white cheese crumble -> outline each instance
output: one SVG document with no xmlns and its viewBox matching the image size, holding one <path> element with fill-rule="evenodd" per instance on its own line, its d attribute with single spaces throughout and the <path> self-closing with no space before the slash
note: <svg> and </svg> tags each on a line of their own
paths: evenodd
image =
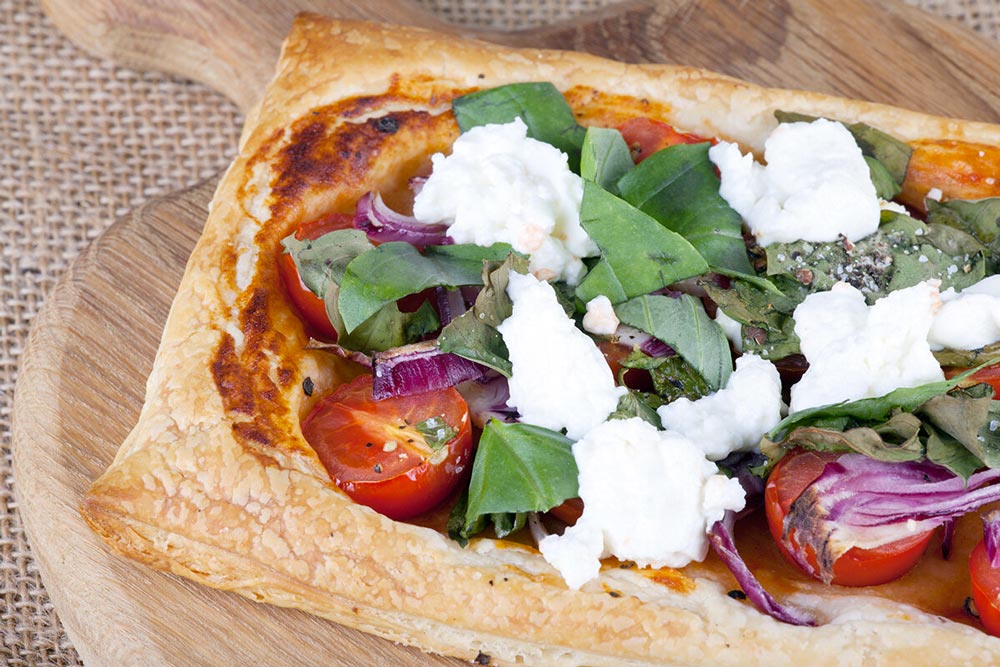
<svg viewBox="0 0 1000 667">
<path fill-rule="evenodd" d="M 742 346 L 743 342 L 742 335 L 742 324 L 728 316 L 720 309 L 717 310 L 715 321 L 722 329 L 724 334 L 737 352 L 742 352 Z"/>
<path fill-rule="evenodd" d="M 507 292 L 513 303 L 512 314 L 497 327 L 508 349 L 513 371 L 509 383 L 510 396 L 507 405 L 518 410 L 521 421 L 557 431 L 565 427 L 568 438 L 577 440 L 606 419 L 616 408 L 620 398 L 628 390 L 616 386 L 612 372 L 604 357 L 592 339 L 576 327 L 574 322 L 562 309 L 551 285 L 532 276 L 511 272 Z"/>
<path fill-rule="evenodd" d="M 796 412 L 808 408 L 850 400 L 881 396 L 899 388 L 943 380 L 943 372 L 931 352 L 928 336 L 935 313 L 941 305 L 937 281 L 926 281 L 912 287 L 896 291 L 867 307 L 863 293 L 847 283 L 837 283 L 830 291 L 811 294 L 794 310 L 795 332 L 800 339 L 801 350 L 810 364 L 802 379 L 791 388 L 791 411 Z"/>
<path fill-rule="evenodd" d="M 766 166 L 755 162 L 752 154 L 743 155 L 735 143 L 721 142 L 709 150 L 709 157 L 718 168 L 721 176 L 720 194 L 744 219 L 760 245 L 801 240 L 822 242 L 835 240 L 842 235 L 855 242 L 876 231 L 880 217 L 880 205 L 867 164 L 851 133 L 840 123 L 819 119 L 810 123 L 780 123 L 764 143 Z"/>
<path fill-rule="evenodd" d="M 707 458 L 714 461 L 721 460 L 733 452 L 754 450 L 761 436 L 779 423 L 782 418 L 781 381 L 776 366 L 756 355 L 747 354 L 737 359 L 735 371 L 730 377 L 724 389 L 693 401 L 683 397 L 656 409 L 665 429 L 677 432 L 697 444 Z"/>
<path fill-rule="evenodd" d="M 639 418 L 612 420 L 599 425 L 572 447 L 579 470 L 580 495 L 585 505 L 580 519 L 562 535 L 551 535 L 540 541 L 539 548 L 544 558 L 560 572 L 569 587 L 576 589 L 599 574 L 600 558 L 613 555 L 621 559 L 634 561 L 640 566 L 681 568 L 692 561 L 703 561 L 708 549 L 707 530 L 729 510 L 738 511 L 745 506 L 745 493 L 739 482 L 719 474 L 715 464 L 707 460 L 695 444 L 680 434 L 658 430 Z"/>
<path fill-rule="evenodd" d="M 609 297 L 600 295 L 590 300 L 586 305 L 586 312 L 583 318 L 582 323 L 584 330 L 596 335 L 611 335 L 615 333 L 620 323 Z"/>
<path fill-rule="evenodd" d="M 566 155 L 551 145 L 528 137 L 525 123 L 519 118 L 510 123 L 487 125 L 471 129 L 456 140 L 450 155 L 436 154 L 432 156 L 433 171 L 414 200 L 414 218 L 425 223 L 446 222 L 448 233 L 456 242 L 488 246 L 498 242 L 510 243 L 515 250 L 530 255 L 530 270 L 540 279 L 565 281 L 571 285 L 577 284 L 586 271 L 580 258 L 599 254 L 598 248 L 580 225 L 579 214 L 583 191 L 582 179 L 570 171 Z"/>
<path fill-rule="evenodd" d="M 980 348 L 1000 340 L 1000 274 L 987 277 L 957 293 L 951 288 L 941 294 L 942 306 L 932 324 L 929 335 L 929 342 L 932 350 L 950 349 L 971 350 Z"/>
</svg>

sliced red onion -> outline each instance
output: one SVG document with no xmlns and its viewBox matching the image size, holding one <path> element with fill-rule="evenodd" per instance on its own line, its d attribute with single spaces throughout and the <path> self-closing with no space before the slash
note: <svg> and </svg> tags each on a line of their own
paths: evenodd
<svg viewBox="0 0 1000 667">
<path fill-rule="evenodd" d="M 531 535 L 537 546 L 544 538 L 549 537 L 549 532 L 542 522 L 539 513 L 535 512 L 530 512 L 527 516 L 527 523 Z"/>
<path fill-rule="evenodd" d="M 509 423 L 516 421 L 518 414 L 515 409 L 508 407 L 509 391 L 507 380 L 504 376 L 494 371 L 489 371 L 480 378 L 462 383 L 456 387 L 467 403 L 472 421 L 477 427 L 482 428 L 490 419 L 494 418 L 502 422 Z"/>
<path fill-rule="evenodd" d="M 711 527 L 708 534 L 710 544 L 715 552 L 731 572 L 747 597 L 758 610 L 782 622 L 803 626 L 816 626 L 816 621 L 810 614 L 793 606 L 779 604 L 765 589 L 749 569 L 736 548 L 732 532 L 733 512 L 727 512 L 725 520 L 715 522 Z"/>
<path fill-rule="evenodd" d="M 676 352 L 670 346 L 649 334 L 633 327 L 624 324 L 619 326 L 616 335 L 618 344 L 626 347 L 631 350 L 637 348 L 645 354 L 653 358 L 674 356 Z"/>
<path fill-rule="evenodd" d="M 437 287 L 435 290 L 435 298 L 439 320 L 442 327 L 448 324 L 453 320 L 463 314 L 467 309 L 467 305 L 462 293 L 459 289 L 449 289 L 442 287 Z"/>
<path fill-rule="evenodd" d="M 447 224 L 424 224 L 412 217 L 399 214 L 388 207 L 378 193 L 368 192 L 358 201 L 354 220 L 354 227 L 365 232 L 371 240 L 376 242 L 405 241 L 419 248 L 431 245 L 446 245 L 454 242 L 447 235 Z"/>
<path fill-rule="evenodd" d="M 372 368 L 373 364 L 372 358 L 361 352 L 347 349 L 335 343 L 330 343 L 314 339 L 310 339 L 305 349 L 322 350 L 330 352 L 342 358 L 358 363 L 367 368 Z"/>
<path fill-rule="evenodd" d="M 427 177 L 415 176 L 408 180 L 408 187 L 411 192 L 415 195 L 419 194 L 427 181 Z"/>
<path fill-rule="evenodd" d="M 952 519 L 946 522 L 943 527 L 943 534 L 941 548 L 942 559 L 947 561 L 950 557 L 954 541 L 956 521 Z"/>
<path fill-rule="evenodd" d="M 815 573 L 826 581 L 831 581 L 833 562 L 851 547 L 876 548 L 946 524 L 958 517 L 991 502 L 1000 500 L 1000 470 L 992 469 L 973 474 L 967 481 L 930 462 L 881 462 L 853 452 L 828 463 L 819 477 L 793 503 L 784 521 L 784 537 L 795 531 L 795 541 L 802 547 L 808 545 L 816 555 L 820 571 Z M 815 570 L 801 554 L 805 549 L 788 549 L 806 572 Z"/>
<path fill-rule="evenodd" d="M 1000 535 L 1000 510 L 992 510 L 984 515 L 982 519 L 984 526 L 984 540 L 986 552 L 992 568 L 1000 568 Z"/>
<path fill-rule="evenodd" d="M 374 369 L 373 396 L 375 400 L 398 396 L 406 396 L 454 386 L 460 383 L 480 377 L 487 371 L 486 367 L 453 354 L 442 352 L 434 341 L 425 341 L 374 354 Z"/>
</svg>

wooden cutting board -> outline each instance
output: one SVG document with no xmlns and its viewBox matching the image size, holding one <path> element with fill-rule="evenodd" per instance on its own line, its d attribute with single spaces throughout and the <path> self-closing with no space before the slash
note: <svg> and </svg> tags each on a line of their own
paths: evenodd
<svg viewBox="0 0 1000 667">
<path fill-rule="evenodd" d="M 75 509 L 88 483 L 104 469 L 136 419 L 162 325 L 188 255 L 197 238 L 214 185 L 213 181 L 153 202 L 117 222 L 81 255 L 50 296 L 36 321 L 22 363 L 13 409 L 14 463 L 18 501 L 41 573 L 69 636 L 88 665 L 344 665 L 458 665 L 461 661 L 424 655 L 298 612 L 263 605 L 146 569 L 111 554 L 83 523 Z M 680 62 L 714 69 L 766 84 L 813 89 L 978 120 L 1000 121 L 1000 47 L 901 4 L 888 1 L 662 1 L 632 2 L 560 25 L 517 33 L 477 33 L 482 37 L 510 44 L 582 49 L 628 61 Z M 164 69 L 198 79 L 220 90 L 247 110 L 267 82 L 282 37 L 299 8 L 336 15 L 446 28 L 404 0 L 370 0 L 357 6 L 344 0 L 255 1 L 238 4 L 195 2 L 157 4 L 138 0 L 48 0 L 45 7 L 56 23 L 86 49 L 136 67 Z"/>
</svg>

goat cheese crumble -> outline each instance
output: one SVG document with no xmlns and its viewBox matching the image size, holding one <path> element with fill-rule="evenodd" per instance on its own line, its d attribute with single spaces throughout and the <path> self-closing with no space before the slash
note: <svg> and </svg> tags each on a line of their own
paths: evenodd
<svg viewBox="0 0 1000 667">
<path fill-rule="evenodd" d="M 762 436 L 782 420 L 781 380 L 778 371 L 772 363 L 752 354 L 746 354 L 737 359 L 735 372 L 730 376 L 725 388 L 693 401 L 683 397 L 657 408 L 657 412 L 665 429 L 677 432 L 697 444 L 707 458 L 714 461 L 721 460 L 733 452 L 754 450 Z"/>
<path fill-rule="evenodd" d="M 960 350 L 974 350 L 996 342 L 1000 339 L 1000 275 L 993 275 L 983 279 L 957 293 L 952 287 L 941 294 L 942 305 L 932 324 L 929 335 L 931 350 L 953 349 Z"/>
<path fill-rule="evenodd" d="M 513 371 L 509 381 L 510 396 L 507 405 L 518 410 L 523 422 L 557 431 L 565 428 L 568 437 L 577 441 L 617 409 L 619 399 L 628 391 L 624 387 L 616 387 L 614 376 L 604 357 L 592 339 L 576 327 L 574 322 L 562 309 L 551 285 L 532 276 L 510 272 L 507 292 L 513 303 L 512 314 L 497 327 L 508 349 Z"/>
<path fill-rule="evenodd" d="M 751 153 L 743 154 L 736 143 L 720 142 L 709 150 L 709 157 L 719 170 L 721 178 L 720 194 L 743 218 L 760 245 L 803 240 L 821 242 L 833 241 L 842 236 L 856 242 L 877 230 L 880 218 L 880 205 L 868 166 L 854 138 L 842 124 L 823 119 L 810 122 L 780 123 L 764 143 L 765 165 L 757 163 Z"/>
<path fill-rule="evenodd" d="M 586 312 L 583 318 L 582 323 L 584 330 L 596 335 L 611 335 L 615 333 L 620 325 L 620 321 L 615 312 L 612 304 L 608 296 L 600 295 L 590 300 L 586 305 Z"/>
<path fill-rule="evenodd" d="M 457 243 L 472 243 L 483 246 L 506 241 L 518 252 L 530 255 L 529 269 L 540 279 L 577 284 L 586 271 L 581 258 L 600 254 L 597 247 L 580 225 L 580 209 L 583 193 L 583 180 L 569 169 L 567 156 L 552 145 L 528 137 L 526 124 L 518 117 L 510 123 L 475 127 L 460 135 L 448 156 L 439 153 L 432 156 L 433 171 L 414 200 L 414 218 L 425 223 L 447 223 L 449 236 Z"/>
<path fill-rule="evenodd" d="M 868 306 L 863 293 L 847 283 L 837 283 L 830 291 L 811 294 L 794 310 L 795 331 L 809 366 L 802 379 L 791 388 L 791 411 L 796 412 L 812 407 L 884 395 L 898 388 L 912 387 L 945 379 L 941 368 L 931 352 L 928 336 L 941 301 L 936 281 L 926 281 L 912 287 L 896 291 Z"/>
<path fill-rule="evenodd" d="M 680 434 L 659 430 L 639 418 L 607 421 L 592 430 L 572 447 L 579 470 L 579 486 L 584 508 L 581 518 L 561 535 L 551 535 L 540 541 L 539 548 L 544 558 L 560 572 L 569 587 L 577 589 L 599 574 L 601 558 L 613 555 L 623 560 L 631 560 L 642 566 L 677 568 L 704 559 L 708 549 L 707 530 L 729 510 L 738 511 L 745 506 L 745 493 L 738 480 L 726 478 L 693 441 Z"/>
</svg>

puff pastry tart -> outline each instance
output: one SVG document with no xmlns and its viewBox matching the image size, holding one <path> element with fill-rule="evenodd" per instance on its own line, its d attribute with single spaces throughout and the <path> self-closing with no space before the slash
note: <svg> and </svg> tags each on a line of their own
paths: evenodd
<svg viewBox="0 0 1000 667">
<path fill-rule="evenodd" d="M 511 49 L 417 30 L 303 16 L 296 21 L 266 93 L 247 119 L 237 156 L 220 183 L 166 323 L 138 423 L 82 502 L 82 514 L 113 550 L 156 568 L 271 604 L 297 608 L 410 646 L 496 665 L 982 665 L 1000 662 L 1000 560 L 992 502 L 1000 498 L 1000 414 L 992 400 L 1000 352 L 1000 227 L 1000 128 L 812 93 L 762 88 L 716 74 L 682 67 L 624 64 L 577 53 Z"/>
</svg>

